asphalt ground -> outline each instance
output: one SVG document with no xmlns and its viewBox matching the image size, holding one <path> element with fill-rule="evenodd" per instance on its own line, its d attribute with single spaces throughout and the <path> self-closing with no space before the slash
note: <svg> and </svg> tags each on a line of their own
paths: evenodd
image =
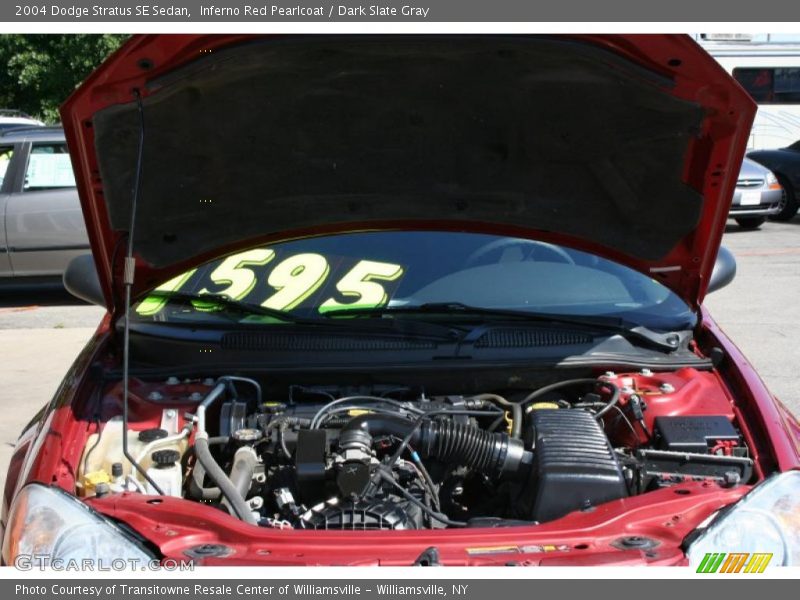
<svg viewBox="0 0 800 600">
<path fill-rule="evenodd" d="M 729 286 L 709 296 L 706 302 L 714 317 L 755 366 L 771 390 L 796 414 L 800 415 L 800 313 L 800 215 L 788 223 L 769 222 L 758 231 L 744 231 L 731 221 L 726 230 L 723 242 L 736 256 L 738 267 L 737 276 Z M 83 304 L 63 292 L 26 292 L 5 293 L 0 289 L 0 415 L 0 485 L 3 481 L 13 447 L 21 429 L 52 396 L 72 361 L 95 329 L 103 313 L 103 309 Z"/>
<path fill-rule="evenodd" d="M 723 242 L 733 253 L 737 261 L 737 276 L 730 285 L 708 296 L 705 303 L 714 318 L 755 367 L 771 391 L 798 416 L 800 416 L 800 312 L 800 214 L 788 223 L 768 222 L 758 231 L 744 231 L 734 224 L 727 226 Z"/>
</svg>

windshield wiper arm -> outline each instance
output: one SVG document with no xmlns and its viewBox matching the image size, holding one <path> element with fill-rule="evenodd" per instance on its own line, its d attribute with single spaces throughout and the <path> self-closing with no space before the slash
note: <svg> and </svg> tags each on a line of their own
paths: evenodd
<svg viewBox="0 0 800 600">
<path fill-rule="evenodd" d="M 193 293 L 189 292 L 152 290 L 144 297 L 154 297 L 187 302 L 196 301 L 231 309 L 248 314 L 272 317 L 279 320 L 295 324 L 318 324 L 323 323 L 325 319 L 315 319 L 298 317 L 288 312 L 259 305 L 238 301 L 222 295 Z"/>
<path fill-rule="evenodd" d="M 291 324 L 335 327 L 339 324 L 327 318 L 329 312 L 318 318 L 298 317 L 288 312 L 259 305 L 234 300 L 226 296 L 211 294 L 202 294 L 179 291 L 169 291 L 153 290 L 144 297 L 155 297 L 188 302 L 196 301 L 233 309 L 239 312 L 250 315 L 268 316 Z M 423 324 L 417 320 L 407 322 L 377 323 L 373 325 L 380 325 L 382 330 L 418 337 L 433 337 L 449 341 L 453 341 L 459 338 L 463 333 L 452 328 L 434 324 Z M 348 329 L 352 330 L 363 323 L 356 323 L 348 322 Z M 376 327 L 370 327 L 371 331 Z M 330 311 L 336 313 L 340 311 Z"/>
<path fill-rule="evenodd" d="M 641 325 L 628 323 L 618 317 L 565 315 L 512 309 L 500 309 L 471 306 L 460 302 L 438 302 L 415 305 L 389 306 L 370 308 L 337 309 L 325 312 L 325 317 L 348 316 L 380 316 L 398 314 L 470 315 L 513 318 L 522 320 L 583 326 L 612 332 L 642 341 L 661 350 L 674 351 L 679 347 L 681 336 L 674 332 L 660 333 Z"/>
</svg>

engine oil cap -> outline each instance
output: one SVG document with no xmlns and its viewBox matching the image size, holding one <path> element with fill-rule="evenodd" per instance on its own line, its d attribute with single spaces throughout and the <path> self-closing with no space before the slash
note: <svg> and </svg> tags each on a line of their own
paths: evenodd
<svg viewBox="0 0 800 600">
<path fill-rule="evenodd" d="M 138 435 L 138 440 L 144 443 L 147 443 L 162 439 L 168 436 L 168 432 L 166 430 L 159 428 L 153 428 L 140 431 Z"/>
<path fill-rule="evenodd" d="M 158 469 L 159 468 L 168 467 L 174 465 L 180 458 L 180 454 L 177 450 L 171 449 L 163 449 L 155 451 L 151 454 L 151 459 Z"/>
</svg>

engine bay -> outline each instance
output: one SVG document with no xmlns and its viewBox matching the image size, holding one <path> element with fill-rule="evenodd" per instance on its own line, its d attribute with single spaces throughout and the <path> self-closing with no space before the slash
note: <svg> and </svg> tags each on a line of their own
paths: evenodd
<svg viewBox="0 0 800 600">
<path fill-rule="evenodd" d="M 472 394 L 448 394 L 413 385 L 383 383 L 288 385 L 282 387 L 254 378 L 230 374 L 212 378 L 131 379 L 127 428 L 122 416 L 122 385 L 113 382 L 103 390 L 77 469 L 76 493 L 83 497 L 128 493 L 168 495 L 213 506 L 253 525 L 276 528 L 361 531 L 533 525 L 555 520 L 573 511 L 591 511 L 603 503 L 656 490 L 689 480 L 725 487 L 749 483 L 756 476 L 750 451 L 728 394 L 713 372 L 685 368 L 666 372 L 605 373 L 590 377 L 565 378 L 534 389 L 488 390 Z"/>
</svg>

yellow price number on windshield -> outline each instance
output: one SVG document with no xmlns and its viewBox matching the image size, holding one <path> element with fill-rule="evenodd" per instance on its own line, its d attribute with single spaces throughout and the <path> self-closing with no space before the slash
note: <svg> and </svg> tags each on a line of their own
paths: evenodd
<svg viewBox="0 0 800 600">
<path fill-rule="evenodd" d="M 228 287 L 219 292 L 212 292 L 206 288 L 200 289 L 199 294 L 209 294 L 225 296 L 233 300 L 240 301 L 253 291 L 257 283 L 256 273 L 249 267 L 265 265 L 274 259 L 275 252 L 269 248 L 251 250 L 228 257 L 216 268 L 212 272 L 209 277 L 216 285 L 227 285 Z M 191 302 L 195 309 L 200 311 L 211 312 L 219 309 L 218 305 L 212 301 L 206 302 L 198 300 Z"/>
<path fill-rule="evenodd" d="M 330 274 L 330 264 L 324 256 L 314 253 L 300 253 L 286 258 L 274 267 L 265 281 L 275 292 L 262 302 L 262 306 L 277 310 L 289 311 L 297 307 L 319 290 Z M 340 302 L 331 296 L 319 305 L 319 312 L 352 308 L 370 308 L 383 306 L 389 301 L 383 282 L 395 281 L 403 275 L 403 269 L 400 265 L 362 259 L 335 284 L 336 290 L 350 302 Z M 267 247 L 248 251 L 228 257 L 212 270 L 208 277 L 213 284 L 226 287 L 216 293 L 204 287 L 198 293 L 225 297 L 240 302 L 257 289 L 259 276 L 254 268 L 265 266 L 275 258 L 275 252 Z M 168 301 L 168 297 L 147 297 L 135 308 L 138 315 L 151 316 L 160 312 Z M 157 287 L 158 292 L 178 292 L 198 270 L 193 269 Z M 221 309 L 211 298 L 207 303 L 201 300 L 193 300 L 192 305 L 197 310 L 208 312 Z"/>
<path fill-rule="evenodd" d="M 321 254 L 305 253 L 289 257 L 276 266 L 269 276 L 267 283 L 278 291 L 262 303 L 264 307 L 280 310 L 291 310 L 300 304 L 318 289 L 326 279 L 330 271 L 328 262 Z"/>
<path fill-rule="evenodd" d="M 136 308 L 136 313 L 143 316 L 151 316 L 159 313 L 168 301 L 168 296 L 149 296 L 140 302 Z M 187 282 L 196 271 L 196 269 L 192 269 L 168 281 L 155 289 L 160 292 L 177 292 Z"/>
<path fill-rule="evenodd" d="M 229 285 L 226 289 L 215 293 L 226 296 L 233 300 L 242 300 L 255 288 L 257 281 L 256 273 L 248 266 L 264 266 L 274 258 L 275 254 L 273 250 L 264 248 L 252 250 L 228 257 L 210 274 L 211 280 L 216 284 Z M 205 288 L 198 293 L 213 293 Z"/>
<path fill-rule="evenodd" d="M 377 281 L 393 281 L 402 276 L 403 270 L 400 265 L 362 260 L 341 279 L 336 285 L 337 290 L 344 296 L 353 300 L 348 303 L 341 303 L 332 298 L 325 301 L 319 308 L 319 312 L 350 308 L 373 308 L 385 305 L 389 301 L 384 286 Z"/>
</svg>

